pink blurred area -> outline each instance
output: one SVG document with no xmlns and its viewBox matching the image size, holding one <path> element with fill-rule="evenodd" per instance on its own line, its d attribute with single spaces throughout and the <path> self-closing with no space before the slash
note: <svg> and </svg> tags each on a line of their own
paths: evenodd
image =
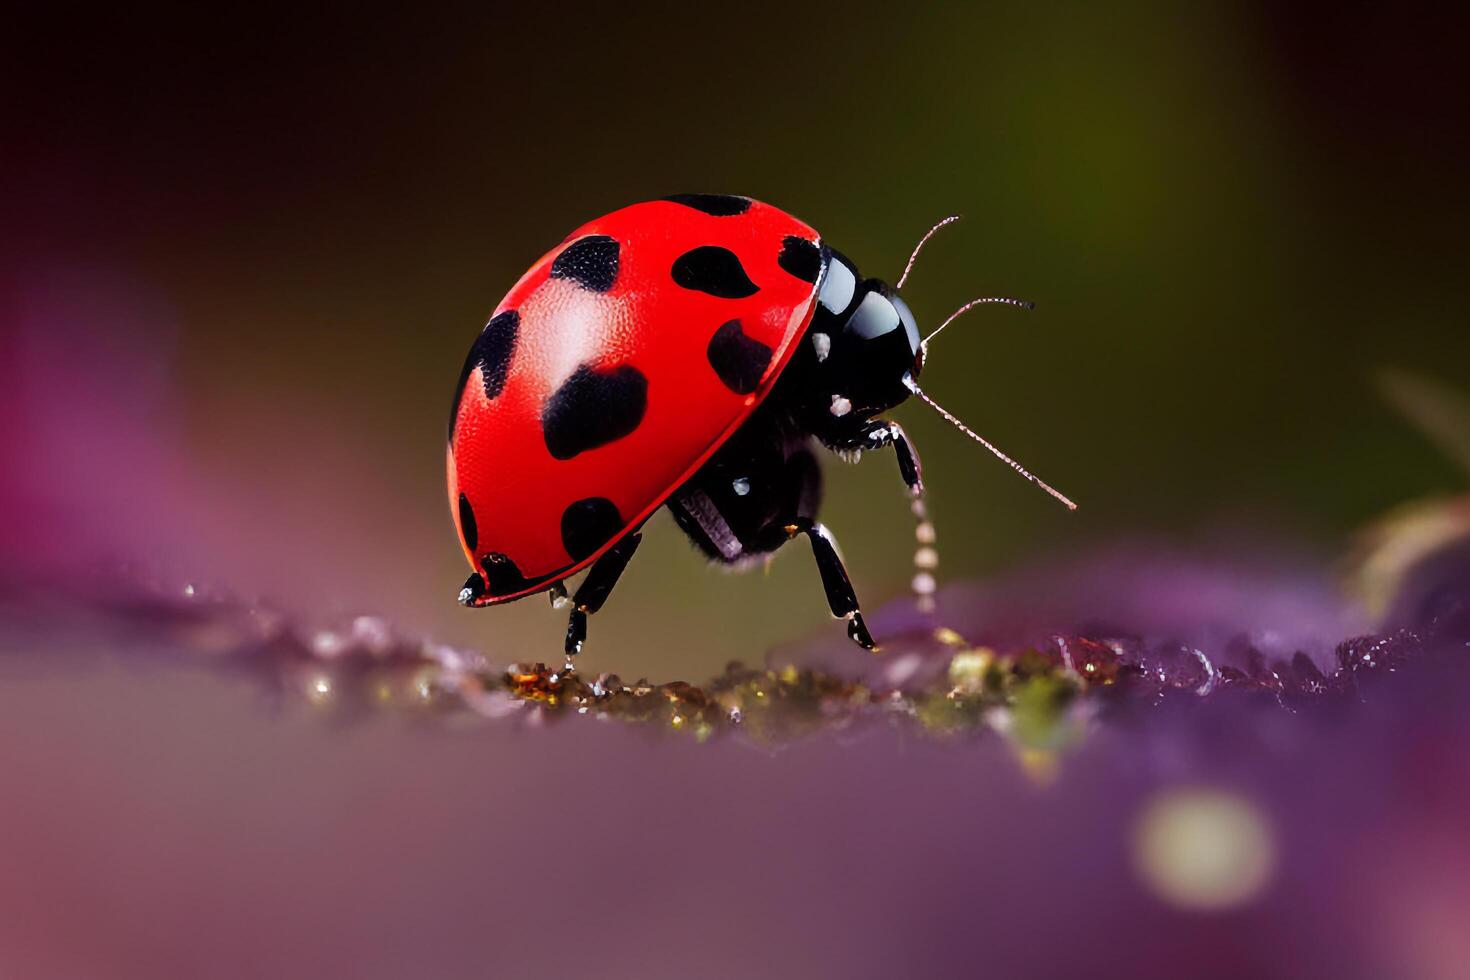
<svg viewBox="0 0 1470 980">
<path fill-rule="evenodd" d="M 234 337 L 237 359 L 225 355 L 203 369 L 219 378 L 188 376 L 180 350 L 183 325 L 170 297 L 144 280 L 107 267 L 51 266 L 31 273 L 9 304 L 3 414 L 6 467 L 0 486 L 0 520 L 8 574 L 27 581 L 38 576 L 83 591 L 127 590 L 140 582 L 224 586 L 243 595 L 263 595 L 288 608 L 330 613 L 371 607 L 420 626 L 432 613 L 424 608 L 424 542 L 448 537 L 447 520 L 416 493 L 424 480 L 404 479 L 403 467 L 387 464 L 370 422 L 374 412 L 354 413 L 319 397 L 309 384 L 250 399 L 232 395 L 261 358 L 248 333 Z M 451 592 L 448 581 L 434 595 Z"/>
<path fill-rule="evenodd" d="M 733 736 L 706 743 L 574 714 L 557 724 L 376 717 L 350 728 L 251 692 L 226 673 L 111 659 L 96 649 L 34 638 L 26 647 L 53 667 L 0 659 L 0 840 L 0 960 L 8 977 L 502 976 L 711 977 L 1065 976 L 1455 979 L 1470 953 L 1458 924 L 1470 908 L 1461 829 L 1470 818 L 1464 673 L 1457 667 L 1384 680 L 1352 718 L 1250 710 L 1223 701 L 1104 727 L 1064 758 L 1057 782 L 1037 785 L 1002 738 L 911 739 L 883 725 L 810 738 L 775 751 Z M 1148 807 L 1180 786 L 1227 792 L 1259 814 L 1276 852 L 1261 888 L 1224 910 L 1184 908 L 1153 891 L 1137 869 L 1132 841 Z"/>
</svg>

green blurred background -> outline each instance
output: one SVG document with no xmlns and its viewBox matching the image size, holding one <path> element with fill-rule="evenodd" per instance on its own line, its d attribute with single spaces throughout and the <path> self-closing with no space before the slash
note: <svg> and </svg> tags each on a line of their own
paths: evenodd
<svg viewBox="0 0 1470 980">
<path fill-rule="evenodd" d="M 936 342 L 924 382 L 940 401 L 1082 504 L 1068 515 L 916 404 L 897 411 L 924 456 L 946 581 L 977 577 L 1116 537 L 1285 539 L 1335 556 L 1351 529 L 1401 500 L 1457 486 L 1456 472 L 1382 405 L 1369 381 L 1376 368 L 1399 365 L 1469 389 L 1464 33 L 1452 15 L 1424 6 L 1125 4 L 518 6 L 404 11 L 391 18 L 257 10 L 58 16 L 26 33 L 5 88 L 18 120 L 4 166 L 16 193 L 10 222 L 22 276 L 78 267 L 123 278 L 171 311 L 165 345 L 182 456 L 199 487 L 226 487 L 207 530 L 216 582 L 333 614 L 375 611 L 506 660 L 555 658 L 564 621 L 539 598 L 485 612 L 458 609 L 452 596 L 467 573 L 448 518 L 443 487 L 443 419 L 462 358 L 487 313 L 527 265 L 578 223 L 627 203 L 683 190 L 749 194 L 798 214 L 872 275 L 895 277 L 918 235 L 946 213 L 966 215 L 932 242 L 905 292 L 922 322 L 934 323 L 970 296 L 1000 294 L 1035 300 L 1037 311 L 976 310 Z M 758 659 L 769 646 L 832 626 L 805 548 L 788 549 L 765 576 L 709 570 L 662 514 L 615 597 L 593 623 L 586 667 L 698 679 L 731 658 Z M 870 610 L 906 590 L 913 531 L 891 458 L 831 462 L 825 513 Z"/>
</svg>

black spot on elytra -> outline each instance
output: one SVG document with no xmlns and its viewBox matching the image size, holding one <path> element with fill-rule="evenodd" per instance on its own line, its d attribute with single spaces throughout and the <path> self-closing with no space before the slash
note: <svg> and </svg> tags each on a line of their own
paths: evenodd
<svg viewBox="0 0 1470 980">
<path fill-rule="evenodd" d="M 460 528 L 467 547 L 472 552 L 477 548 L 478 542 L 477 524 L 473 510 L 465 494 L 461 493 L 458 499 L 458 509 Z"/>
<path fill-rule="evenodd" d="M 548 399 L 542 414 L 543 435 L 548 449 L 554 458 L 565 460 L 623 437 L 634 431 L 642 420 L 647 405 L 647 379 L 640 371 L 628 364 L 603 373 L 583 364 Z"/>
<path fill-rule="evenodd" d="M 594 235 L 581 238 L 567 246 L 553 262 L 550 272 L 551 277 L 571 280 L 586 289 L 596 292 L 605 292 L 612 288 L 618 276 L 620 247 L 616 239 L 602 235 Z"/>
<path fill-rule="evenodd" d="M 665 200 L 686 206 L 712 216 L 733 216 L 745 213 L 751 205 L 751 200 L 742 196 L 710 194 L 677 194 L 665 198 Z"/>
<path fill-rule="evenodd" d="M 771 347 L 746 335 L 739 319 L 733 319 L 720 326 L 710 340 L 707 350 L 708 360 L 721 381 L 735 393 L 748 394 L 755 391 L 770 364 L 774 352 Z"/>
<path fill-rule="evenodd" d="M 789 236 L 783 239 L 782 251 L 778 257 L 779 266 L 792 275 L 806 282 L 815 283 L 821 271 L 821 249 L 815 242 L 796 236 Z"/>
<path fill-rule="evenodd" d="M 749 278 L 735 253 L 721 246 L 699 246 L 683 254 L 672 265 L 671 276 L 678 286 L 723 298 L 736 299 L 751 296 L 760 289 Z"/>
<path fill-rule="evenodd" d="M 565 509 L 561 519 L 562 540 L 568 554 L 576 561 L 580 561 L 592 555 L 622 530 L 624 522 L 615 504 L 603 497 L 591 497 L 576 501 Z"/>
<path fill-rule="evenodd" d="M 509 310 L 498 314 L 490 320 L 475 343 L 472 354 L 478 353 L 482 370 L 483 386 L 487 399 L 495 399 L 503 390 L 518 340 L 519 324 L 519 315 L 517 311 Z"/>
<path fill-rule="evenodd" d="M 507 310 L 491 318 L 471 348 L 464 363 L 455 392 L 450 414 L 449 435 L 452 440 L 460 403 L 467 380 L 476 367 L 482 367 L 483 386 L 487 399 L 495 399 L 503 390 L 518 340 L 519 316 L 516 310 Z"/>
</svg>

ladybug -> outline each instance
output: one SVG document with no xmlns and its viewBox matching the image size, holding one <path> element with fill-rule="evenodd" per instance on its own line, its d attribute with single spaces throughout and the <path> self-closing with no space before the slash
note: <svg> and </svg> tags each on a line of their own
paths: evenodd
<svg viewBox="0 0 1470 980">
<path fill-rule="evenodd" d="M 920 541 L 933 540 L 923 511 L 920 461 L 902 427 L 882 414 L 916 394 L 983 443 L 917 387 L 926 349 L 913 315 L 894 287 L 865 276 L 811 227 L 776 207 L 738 195 L 684 194 L 622 208 L 577 229 L 530 268 L 500 302 L 468 352 L 455 390 L 448 433 L 447 477 L 450 506 L 472 573 L 458 595 L 464 606 L 489 606 L 546 591 L 565 605 L 565 579 L 588 570 L 572 598 L 565 653 L 577 654 L 586 639 L 587 617 L 601 608 L 639 545 L 641 527 L 661 505 L 711 561 L 737 567 L 759 562 L 795 536 L 809 539 L 830 609 L 858 645 L 875 648 L 832 534 L 816 520 L 823 485 L 813 442 L 848 457 L 891 446 L 920 523 Z M 1019 302 L 989 297 L 965 305 L 940 327 L 979 302 Z"/>
</svg>

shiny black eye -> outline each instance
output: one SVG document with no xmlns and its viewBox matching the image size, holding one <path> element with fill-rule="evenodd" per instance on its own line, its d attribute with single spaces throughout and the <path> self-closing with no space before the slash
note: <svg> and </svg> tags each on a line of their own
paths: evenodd
<svg viewBox="0 0 1470 980">
<path fill-rule="evenodd" d="M 900 314 L 889 299 L 878 292 L 874 291 L 866 294 L 845 325 L 845 332 L 866 340 L 872 340 L 890 333 L 903 327 Z"/>
<path fill-rule="evenodd" d="M 921 341 L 915 318 L 904 300 L 895 295 L 890 297 L 890 301 L 897 311 L 907 335 L 910 347 L 917 354 L 920 349 Z"/>
<path fill-rule="evenodd" d="M 843 314 L 851 304 L 856 291 L 857 281 L 855 271 L 849 262 L 840 254 L 832 252 L 819 296 L 819 304 L 833 314 Z"/>
</svg>

